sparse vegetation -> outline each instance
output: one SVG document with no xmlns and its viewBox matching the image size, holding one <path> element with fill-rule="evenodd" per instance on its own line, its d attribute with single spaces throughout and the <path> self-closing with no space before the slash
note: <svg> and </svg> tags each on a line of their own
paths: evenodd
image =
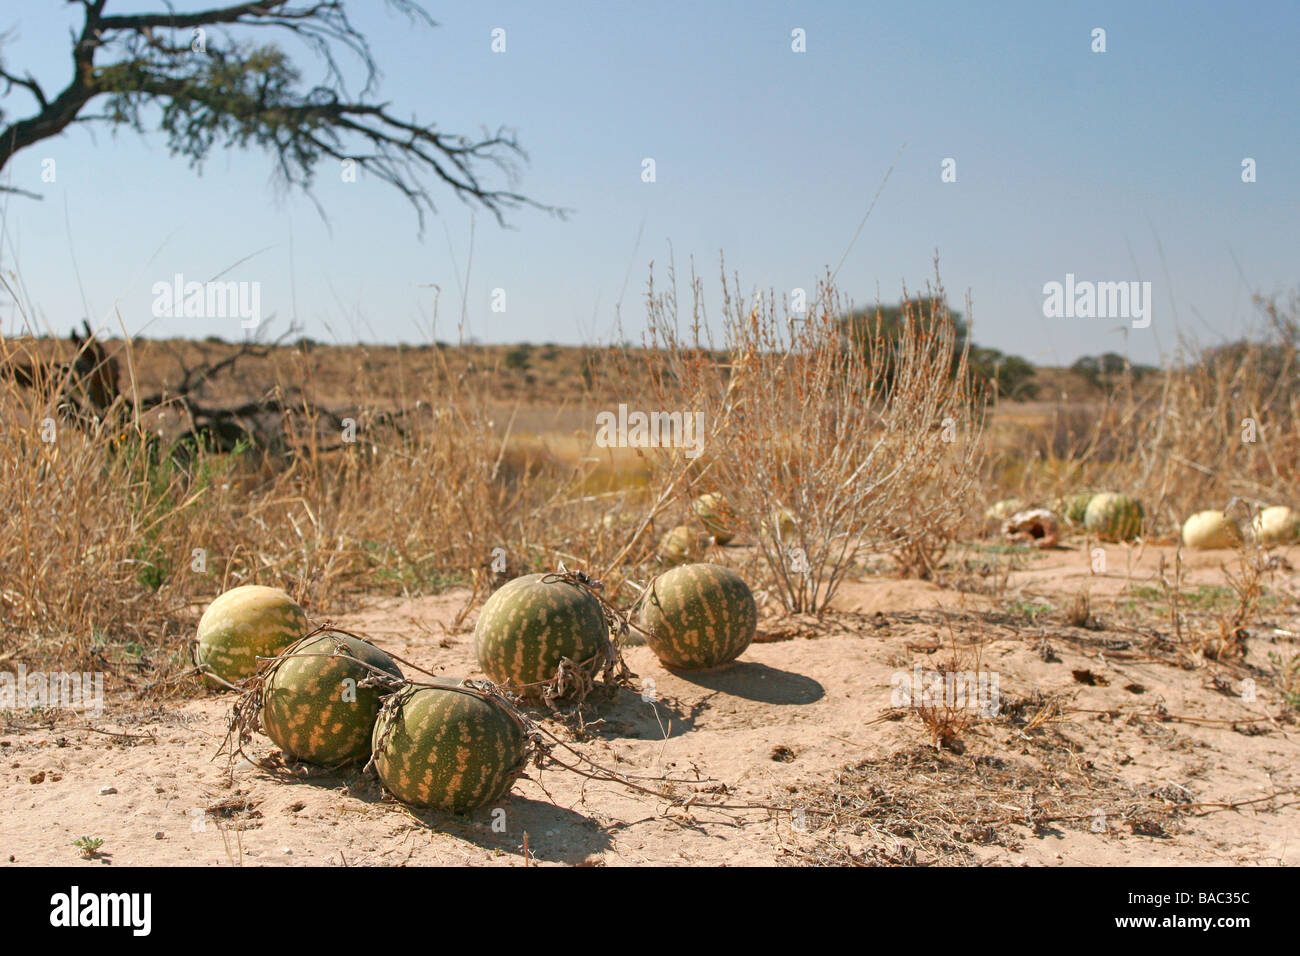
<svg viewBox="0 0 1300 956">
<path fill-rule="evenodd" d="M 81 856 L 86 859 L 91 859 L 97 856 L 104 843 L 103 838 L 95 838 L 84 835 L 72 843 L 78 850 Z"/>
<path fill-rule="evenodd" d="M 765 643 L 849 633 L 866 663 L 897 630 L 909 635 L 889 651 L 939 677 L 944 692 L 880 719 L 899 720 L 896 756 L 849 764 L 833 782 L 809 786 L 808 829 L 784 844 L 801 861 L 968 862 L 974 847 L 1010 847 L 1048 820 L 1104 832 L 1169 837 L 1189 804 L 1182 782 L 1144 788 L 1095 766 L 1042 790 L 1034 774 L 1077 767 L 1088 743 L 1066 737 L 1065 724 L 1135 722 L 1164 741 L 1170 723 L 1203 721 L 1128 667 L 1168 668 L 1223 700 L 1227 715 L 1204 718 L 1223 732 L 1259 737 L 1296 718 L 1300 664 L 1279 644 L 1296 626 L 1289 540 L 1236 540 L 1236 551 L 1177 549 L 1181 521 L 1196 509 L 1222 510 L 1247 530 L 1263 504 L 1300 501 L 1295 474 L 1273 464 L 1293 452 L 1296 407 L 1251 374 L 1248 363 L 1279 352 L 1218 352 L 1206 366 L 1185 364 L 1141 378 L 1127 374 L 1086 399 L 1105 425 L 1055 458 L 1057 419 L 1024 424 L 1024 406 L 1002 393 L 992 406 L 940 292 L 907 302 L 892 336 L 843 338 L 843 305 L 828 285 L 803 317 L 738 295 L 736 281 L 724 282 L 720 342 L 708 338 L 702 285 L 693 276 L 691 316 L 678 316 L 675 290 L 650 287 L 647 341 L 609 349 L 472 345 L 398 349 L 284 346 L 247 353 L 241 344 L 0 340 L 0 390 L 0 477 L 16 494 L 0 521 L 0 652 L 27 663 L 102 670 L 146 699 L 201 692 L 184 673 L 199 611 L 219 592 L 247 582 L 282 586 L 318 620 L 378 593 L 414 597 L 459 588 L 436 646 L 454 650 L 488 597 L 514 576 L 566 566 L 598 579 L 610 604 L 629 608 L 664 566 L 656 545 L 680 527 L 698 558 L 736 570 L 754 594 L 760 621 L 739 662 L 801 702 L 826 691 L 815 681 L 748 661 Z M 1110 568 L 1093 566 L 1087 529 L 1067 526 L 1055 551 L 1005 541 L 984 506 L 1016 496 L 1026 507 L 1105 489 L 1122 489 L 1147 510 L 1139 535 L 1104 545 Z M 593 416 L 621 407 L 704 416 L 700 450 L 598 445 Z M 978 655 L 995 644 L 999 670 L 1018 651 L 1054 691 L 1023 687 L 994 714 L 947 695 L 948 684 L 990 673 Z M 914 614 L 846 612 L 837 597 L 863 594 L 866 587 L 944 589 L 954 605 Z M 703 697 L 685 705 L 651 693 L 631 703 L 667 741 L 709 707 Z M 718 784 L 661 777 L 654 793 L 683 818 L 711 812 L 699 796 Z M 1214 428 L 1225 429 L 1242 400 L 1258 413 L 1258 443 L 1231 441 L 1208 473 L 1181 463 L 1215 461 Z M 920 766 L 958 796 L 942 809 L 953 829 L 916 823 L 936 807 L 900 774 Z M 56 707 L 7 710 L 5 730 L 60 727 Z M 1027 805 L 976 813 L 992 786 L 1026 789 Z M 845 794 L 867 771 L 886 775 L 874 794 Z M 123 372 L 116 394 L 95 371 L 111 358 Z M 58 782 L 61 772 L 30 767 L 26 787 Z M 605 732 L 571 715 L 575 743 Z M 947 657 L 933 635 L 964 621 Z M 1026 759 L 1006 761 L 985 751 L 1014 744 Z M 765 750 L 798 767 L 799 746 Z M 622 633 L 619 653 L 653 652 Z M 1163 459 L 1136 448 L 1134 434 L 1164 449 Z M 1070 586 L 1047 580 L 1068 560 Z M 1269 684 L 1256 703 L 1246 684 Z M 1075 704 L 1072 693 L 1112 696 Z M 935 758 L 907 749 L 924 741 Z M 195 408 L 212 428 L 195 430 Z M 1173 415 L 1161 431 L 1149 416 Z M 843 846 L 845 835 L 877 842 Z"/>
</svg>

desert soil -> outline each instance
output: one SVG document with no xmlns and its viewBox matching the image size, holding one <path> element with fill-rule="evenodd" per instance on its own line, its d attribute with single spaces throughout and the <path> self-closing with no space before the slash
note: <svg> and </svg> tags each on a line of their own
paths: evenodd
<svg viewBox="0 0 1300 956">
<path fill-rule="evenodd" d="M 587 730 L 548 719 L 544 725 L 593 761 L 658 789 L 667 777 L 678 799 L 653 797 L 551 766 L 530 771 L 500 803 L 463 818 L 407 812 L 359 770 L 332 772 L 274 761 L 272 770 L 219 756 L 233 693 L 151 706 L 110 701 L 102 717 L 37 726 L 14 714 L 0 734 L 0 862 L 21 865 L 278 865 L 767 864 L 895 862 L 1057 865 L 1196 864 L 1269 865 L 1300 863 L 1300 735 L 1269 680 L 1268 652 L 1300 651 L 1300 574 L 1283 569 L 1269 583 L 1275 599 L 1251 625 L 1244 660 L 1178 666 L 1175 654 L 1154 652 L 1148 629 L 1132 615 L 1130 585 L 1153 584 L 1172 548 L 1110 548 L 1110 575 L 1091 575 L 1086 551 L 1072 547 L 1029 555 L 995 595 L 875 576 L 848 583 L 837 597 L 838 612 L 821 622 L 765 622 L 758 642 L 732 668 L 697 675 L 668 672 L 643 645 L 624 651 L 637 683 L 587 711 Z M 458 631 L 450 627 L 467 594 L 454 592 L 434 597 L 359 599 L 336 621 L 438 675 L 481 676 L 473 657 L 472 615 Z M 914 712 L 891 708 L 892 676 L 935 666 L 953 642 L 980 641 L 980 668 L 997 673 L 1004 714 L 977 720 L 940 754 Z M 1229 551 L 1194 555 L 1185 585 L 1222 584 Z M 1090 592 L 1094 627 L 1069 626 L 1061 614 L 1083 587 Z M 1040 619 L 1006 613 L 1009 599 L 1052 606 Z M 103 840 L 97 856 L 83 860 L 72 844 L 83 835 Z M 275 746 L 256 736 L 250 753 L 274 758 Z M 1242 693 L 1253 675 L 1259 693 Z"/>
</svg>

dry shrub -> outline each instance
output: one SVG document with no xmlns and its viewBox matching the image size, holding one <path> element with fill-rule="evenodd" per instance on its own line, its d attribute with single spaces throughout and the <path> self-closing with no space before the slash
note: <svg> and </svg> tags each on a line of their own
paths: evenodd
<svg viewBox="0 0 1300 956">
<path fill-rule="evenodd" d="M 703 417 L 703 454 L 693 460 L 681 450 L 650 455 L 660 495 L 676 496 L 679 515 L 685 513 L 690 496 L 720 490 L 735 512 L 742 536 L 753 543 L 773 589 L 786 611 L 822 613 L 858 558 L 869 551 L 914 554 L 914 571 L 929 570 L 966 511 L 969 493 L 978 471 L 983 403 L 970 382 L 966 343 L 959 343 L 939 288 L 929 297 L 930 308 L 910 310 L 896 337 L 887 337 L 878 321 L 855 336 L 847 334 L 841 318 L 851 311 L 828 280 L 822 283 L 804 315 L 796 315 L 772 293 L 748 303 L 737 293 L 738 282 L 722 275 L 722 344 L 715 345 L 707 320 L 702 283 L 692 270 L 690 316 L 684 330 L 672 266 L 662 292 L 650 281 L 645 349 L 618 352 L 608 372 L 629 390 L 620 398 L 632 407 Z"/>
<path fill-rule="evenodd" d="M 0 381 L 0 484 L 6 491 L 6 506 L 0 516 L 0 654 L 33 663 L 55 661 L 74 668 L 146 663 L 160 648 L 179 648 L 176 609 L 202 590 L 205 576 L 188 572 L 196 548 L 217 546 L 228 523 L 225 513 L 238 505 L 224 460 L 202 459 L 185 471 L 156 455 L 156 444 L 141 430 L 116 425 L 110 417 L 86 422 L 73 419 L 55 387 L 23 386 L 10 377 Z M 0 360 L 8 366 L 26 355 L 0 339 Z"/>
<path fill-rule="evenodd" d="M 982 647 L 979 643 L 963 646 L 958 645 L 956 636 L 949 625 L 950 649 L 946 659 L 941 659 L 922 688 L 913 688 L 912 706 L 935 747 L 961 750 L 959 739 L 981 716 L 994 716 L 998 703 L 989 692 L 990 686 L 996 694 L 996 676 L 982 668 Z"/>
<path fill-rule="evenodd" d="M 1223 574 L 1234 595 L 1235 603 L 1220 617 L 1218 637 L 1205 642 L 1201 649 L 1206 657 L 1217 660 L 1226 660 L 1244 657 L 1246 652 L 1247 624 L 1256 618 L 1266 590 L 1265 581 L 1267 562 L 1262 549 L 1247 536 L 1236 548 L 1237 562 L 1236 572 L 1224 565 Z"/>
</svg>

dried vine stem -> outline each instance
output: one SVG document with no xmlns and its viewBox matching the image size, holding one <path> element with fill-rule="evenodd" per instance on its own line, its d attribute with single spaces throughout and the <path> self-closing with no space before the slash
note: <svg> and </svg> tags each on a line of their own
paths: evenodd
<svg viewBox="0 0 1300 956">
<path fill-rule="evenodd" d="M 540 687 L 543 701 L 553 712 L 558 711 L 558 703 L 569 702 L 579 705 L 596 689 L 597 680 L 608 689 L 629 685 L 634 675 L 627 666 L 620 649 L 607 635 L 600 649 L 588 659 L 581 661 L 562 658 L 553 677 L 549 680 L 521 686 L 526 688 Z M 578 588 L 594 598 L 600 605 L 604 613 L 608 629 L 621 637 L 634 625 L 630 622 L 626 613 L 605 599 L 603 584 L 582 571 L 567 569 L 562 561 L 555 572 L 548 573 L 541 579 L 543 583 L 563 582 Z"/>
</svg>

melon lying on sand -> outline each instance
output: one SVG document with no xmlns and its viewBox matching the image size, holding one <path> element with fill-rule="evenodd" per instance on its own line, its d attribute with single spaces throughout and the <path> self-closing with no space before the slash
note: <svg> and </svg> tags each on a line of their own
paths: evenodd
<svg viewBox="0 0 1300 956">
<path fill-rule="evenodd" d="M 530 697 L 541 696 L 544 689 L 541 684 L 554 678 L 563 657 L 578 663 L 587 661 L 606 648 L 609 640 L 608 626 L 601 603 L 581 587 L 550 574 L 537 573 L 513 579 L 493 594 L 484 605 L 475 628 L 475 649 L 480 667 L 495 682 L 518 694 Z"/>
<path fill-rule="evenodd" d="M 1222 511 L 1208 510 L 1195 513 L 1187 518 L 1182 529 L 1182 541 L 1185 546 L 1197 550 L 1224 549 L 1236 547 L 1241 542 L 1241 535 L 1237 527 Z"/>
<path fill-rule="evenodd" d="M 722 495 L 714 493 L 700 495 L 693 503 L 693 509 L 706 529 L 719 545 L 726 545 L 735 538 L 736 515 Z"/>
<path fill-rule="evenodd" d="M 1144 510 L 1137 500 L 1123 493 L 1107 492 L 1096 495 L 1089 503 L 1085 512 L 1084 525 L 1087 530 L 1102 540 L 1120 542 L 1133 540 L 1141 534 L 1144 520 Z"/>
<path fill-rule="evenodd" d="M 1300 542 L 1300 512 L 1285 506 L 1273 506 L 1264 509 L 1257 515 L 1252 524 L 1256 540 L 1262 545 L 1267 546 Z"/>
<path fill-rule="evenodd" d="M 695 560 L 703 555 L 709 544 L 709 535 L 689 525 L 680 525 L 669 530 L 660 541 L 656 553 L 658 559 L 663 565 L 674 566 Z"/>
<path fill-rule="evenodd" d="M 467 812 L 504 796 L 524 770 L 527 758 L 527 738 L 519 721 L 502 704 L 451 679 L 435 679 L 431 685 L 408 685 L 387 700 L 375 724 L 371 742 L 375 769 L 384 787 L 405 804 L 459 813 Z"/>
<path fill-rule="evenodd" d="M 700 563 L 674 568 L 658 576 L 646 591 L 641 614 L 641 625 L 648 632 L 647 643 L 665 665 L 683 669 L 712 668 L 731 662 L 747 648 L 754 638 L 757 620 L 756 604 L 749 587 L 735 571 L 714 564 Z"/>
<path fill-rule="evenodd" d="M 209 605 L 199 621 L 195 662 L 202 670 L 228 683 L 233 683 L 257 673 L 260 658 L 273 658 L 307 634 L 309 627 L 304 610 L 282 589 L 255 585 L 244 585 L 224 592 Z"/>
<path fill-rule="evenodd" d="M 375 677 L 381 673 L 399 682 L 403 675 L 390 656 L 365 640 L 338 633 L 323 633 L 297 643 L 268 670 L 263 687 L 261 722 L 263 732 L 289 756 L 328 767 L 369 757 L 373 725 L 379 712 L 382 687 L 376 686 Z"/>
</svg>

